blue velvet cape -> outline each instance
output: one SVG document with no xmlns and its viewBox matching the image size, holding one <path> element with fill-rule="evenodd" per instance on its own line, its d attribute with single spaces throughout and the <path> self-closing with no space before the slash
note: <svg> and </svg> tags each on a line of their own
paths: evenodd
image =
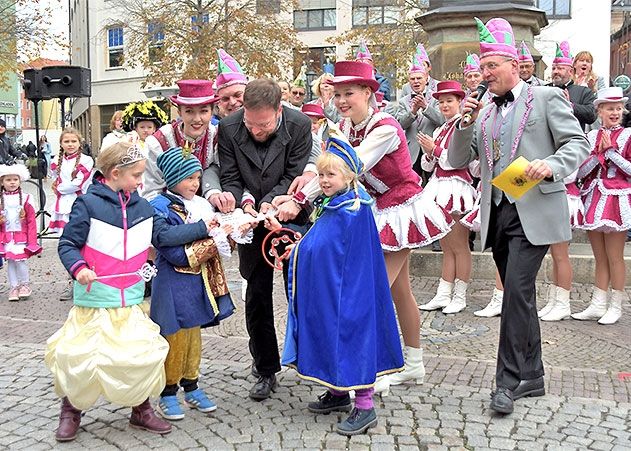
<svg viewBox="0 0 631 451">
<path fill-rule="evenodd" d="M 370 204 L 373 202 L 364 190 L 360 189 L 361 206 L 357 211 L 350 210 L 357 194 L 351 191 L 333 197 L 312 227 L 296 245 L 290 257 L 289 280 L 289 303 L 287 329 L 282 359 L 282 364 L 295 367 L 300 377 L 340 390 L 367 388 L 374 384 L 376 376 L 400 370 L 404 362 L 382 249 Z"/>
</svg>

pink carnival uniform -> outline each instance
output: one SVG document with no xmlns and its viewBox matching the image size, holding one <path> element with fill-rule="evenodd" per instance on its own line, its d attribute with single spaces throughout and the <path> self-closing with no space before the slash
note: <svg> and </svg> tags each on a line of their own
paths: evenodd
<svg viewBox="0 0 631 451">
<path fill-rule="evenodd" d="M 588 133 L 588 139 L 592 148 L 591 154 L 579 169 L 577 178 L 583 182 L 581 192 L 585 208 L 585 217 L 582 229 L 603 232 L 621 232 L 631 229 L 631 139 L 631 128 L 616 127 L 610 128 L 612 148 L 608 149 L 601 153 L 597 151 L 599 147 L 603 129 L 595 130 Z"/>
<path fill-rule="evenodd" d="M 56 198 L 49 226 L 50 231 L 55 232 L 62 232 L 69 219 L 69 217 L 73 203 L 78 196 L 86 193 L 91 182 L 91 178 L 94 162 L 92 158 L 78 152 L 70 156 L 64 155 L 60 168 L 56 162 L 51 163 L 51 171 L 55 174 L 56 190 Z M 79 164 L 75 163 L 80 154 Z"/>
<path fill-rule="evenodd" d="M 5 191 L 2 195 L 4 204 L 4 209 L 2 213 L 5 218 L 4 223 L 0 224 L 0 243 L 2 247 L 2 251 L 0 255 L 9 260 L 24 260 L 41 251 L 41 247 L 37 243 L 37 234 L 36 215 L 31 196 L 18 190 L 15 192 L 9 192 Z M 22 209 L 25 213 L 20 218 Z"/>
<path fill-rule="evenodd" d="M 468 168 L 456 169 L 450 166 L 448 160 L 448 145 L 454 130 L 456 122 L 460 115 L 456 115 L 434 132 L 435 147 L 433 158 L 424 153 L 421 160 L 421 167 L 428 172 L 434 172 L 424 190 L 424 194 L 435 201 L 439 205 L 452 214 L 463 214 L 472 210 L 476 197 L 476 192 L 472 185 L 473 179 Z"/>
<path fill-rule="evenodd" d="M 424 195 L 419 176 L 413 171 L 404 131 L 396 120 L 388 114 L 370 109 L 368 119 L 353 127 L 349 119 L 343 119 L 340 123 L 340 128 L 354 147 L 365 166 L 365 170 L 360 179 L 367 190 L 376 200 L 373 210 L 383 249 L 389 251 L 421 247 L 445 236 L 451 229 L 453 221 L 448 212 L 429 197 Z"/>
</svg>

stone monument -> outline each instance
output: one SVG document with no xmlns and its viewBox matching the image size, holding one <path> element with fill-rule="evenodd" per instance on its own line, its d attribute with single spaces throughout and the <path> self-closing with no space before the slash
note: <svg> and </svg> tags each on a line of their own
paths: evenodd
<svg viewBox="0 0 631 451">
<path fill-rule="evenodd" d="M 426 48 L 432 63 L 432 76 L 439 80 L 463 80 L 462 71 L 464 67 L 467 53 L 479 53 L 479 39 L 476 25 L 473 18 L 477 17 L 485 23 L 493 17 L 502 17 L 511 23 L 517 45 L 523 40 L 528 45 L 536 64 L 536 75 L 542 78 L 544 67 L 540 54 L 533 44 L 533 38 L 540 33 L 540 29 L 548 24 L 545 12 L 535 7 L 534 0 L 512 0 L 508 1 L 486 0 L 429 0 L 428 11 L 415 19 L 421 24 L 428 37 Z"/>
</svg>

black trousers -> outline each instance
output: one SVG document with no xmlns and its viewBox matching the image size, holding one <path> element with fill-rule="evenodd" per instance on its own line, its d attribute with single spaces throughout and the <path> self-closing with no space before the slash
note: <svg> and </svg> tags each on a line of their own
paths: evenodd
<svg viewBox="0 0 631 451">
<path fill-rule="evenodd" d="M 281 370 L 275 326 L 273 303 L 273 288 L 274 270 L 261 258 L 247 280 L 248 284 L 246 292 L 245 310 L 246 318 L 246 326 L 249 336 L 249 348 L 259 375 L 270 376 Z M 283 269 L 284 285 L 287 286 L 287 265 L 285 264 Z"/>
<path fill-rule="evenodd" d="M 504 198 L 498 206 L 492 205 L 489 231 L 493 254 L 504 288 L 496 373 L 496 386 L 514 390 L 521 380 L 533 379 L 544 375 L 544 370 L 541 355 L 541 338 L 536 306 L 536 277 L 549 245 L 534 245 L 526 238 L 515 206 Z"/>
</svg>

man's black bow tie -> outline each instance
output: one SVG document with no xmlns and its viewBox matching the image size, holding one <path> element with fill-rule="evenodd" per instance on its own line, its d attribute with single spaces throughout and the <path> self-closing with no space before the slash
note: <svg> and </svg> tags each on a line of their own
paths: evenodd
<svg viewBox="0 0 631 451">
<path fill-rule="evenodd" d="M 509 103 L 514 101 L 515 99 L 512 91 L 509 91 L 502 96 L 496 96 L 492 98 L 493 102 L 497 105 L 497 107 L 505 106 Z"/>
</svg>

